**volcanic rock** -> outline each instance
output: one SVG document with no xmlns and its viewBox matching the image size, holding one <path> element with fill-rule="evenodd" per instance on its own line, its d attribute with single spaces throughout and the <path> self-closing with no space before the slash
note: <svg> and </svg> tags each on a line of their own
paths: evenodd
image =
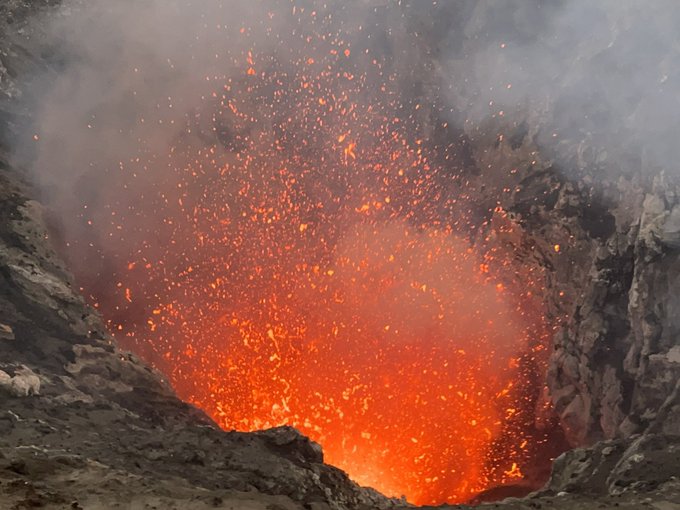
<svg viewBox="0 0 680 510">
<path fill-rule="evenodd" d="M 7 325 L 3 324 L 0 324 L 0 340 L 14 340 L 15 337 L 12 328 Z"/>
<path fill-rule="evenodd" d="M 3 389 L 13 395 L 19 397 L 25 397 L 39 394 L 40 390 L 40 379 L 31 369 L 25 366 L 21 366 L 15 370 L 14 376 L 10 376 L 7 372 L 0 370 L 0 389 Z"/>
</svg>

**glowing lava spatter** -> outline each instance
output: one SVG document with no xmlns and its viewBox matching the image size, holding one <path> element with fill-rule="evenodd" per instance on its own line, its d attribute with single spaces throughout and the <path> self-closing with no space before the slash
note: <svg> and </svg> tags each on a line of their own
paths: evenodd
<svg viewBox="0 0 680 510">
<path fill-rule="evenodd" d="M 421 97 L 405 98 L 400 77 L 387 58 L 367 46 L 351 47 L 329 16 L 293 7 L 278 28 L 218 27 L 246 47 L 219 55 L 192 92 L 200 99 L 189 112 L 180 109 L 181 97 L 160 101 L 156 118 L 138 119 L 138 153 L 123 159 L 102 188 L 97 206 L 90 205 L 81 215 L 105 235 L 91 244 L 72 241 L 73 254 L 104 258 L 116 280 L 110 287 L 101 278 L 85 284 L 122 342 L 166 372 L 180 396 L 203 408 L 225 429 L 248 430 L 290 424 L 322 444 L 327 461 L 347 471 L 354 480 L 416 503 L 459 502 L 490 486 L 520 480 L 530 437 L 512 420 L 526 408 L 519 359 L 539 351 L 544 328 L 540 314 L 530 311 L 532 273 L 520 274 L 501 253 L 481 241 L 473 248 L 466 236 L 477 227 L 465 201 L 465 180 L 424 136 L 431 127 Z M 153 141 L 154 130 L 171 129 L 182 126 L 168 148 Z M 131 88 L 145 87 L 143 66 L 131 73 Z M 273 49 L 256 50 L 261 37 L 270 40 Z M 511 446 L 498 448 L 501 439 Z"/>
</svg>

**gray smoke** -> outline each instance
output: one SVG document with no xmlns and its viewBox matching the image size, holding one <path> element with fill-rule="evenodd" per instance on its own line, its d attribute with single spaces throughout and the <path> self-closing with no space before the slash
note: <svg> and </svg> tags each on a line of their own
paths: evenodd
<svg viewBox="0 0 680 510">
<path fill-rule="evenodd" d="M 470 132 L 490 118 L 528 121 L 530 130 L 541 130 L 539 137 L 545 147 L 553 148 L 559 157 L 576 167 L 563 170 L 628 174 L 639 170 L 657 172 L 660 168 L 679 175 L 677 134 L 680 120 L 680 4 L 674 1 L 614 0 L 591 1 L 587 0 L 552 1 L 520 0 L 501 2 L 482 0 L 471 5 L 465 2 L 465 21 L 443 35 L 435 33 L 442 94 L 448 103 L 461 112 L 461 120 Z M 451 2 L 439 8 L 454 15 L 464 6 Z M 585 147 L 593 153 L 575 157 Z"/>
<path fill-rule="evenodd" d="M 676 136 L 680 121 L 680 8 L 673 0 L 546 1 L 542 0 L 416 2 L 362 0 L 353 2 L 297 2 L 308 9 L 334 10 L 336 28 L 344 31 L 348 40 L 368 34 L 391 60 L 394 68 L 412 82 L 407 94 L 420 94 L 422 102 L 442 111 L 453 110 L 457 113 L 450 120 L 470 132 L 490 118 L 525 119 L 541 131 L 538 138 L 567 160 L 586 145 L 593 153 L 584 159 L 582 154 L 576 165 L 607 166 L 607 160 L 614 161 L 619 172 L 630 173 L 642 168 L 674 172 L 678 158 Z M 39 182 L 70 188 L 76 177 L 91 171 L 90 164 L 118 166 L 121 154 L 138 149 L 138 141 L 144 138 L 150 152 L 173 143 L 165 138 L 173 131 L 155 129 L 160 124 L 185 122 L 185 115 L 210 87 L 202 78 L 212 73 L 229 74 L 223 56 L 227 48 L 231 56 L 247 51 L 233 29 L 240 24 L 259 34 L 257 52 L 280 50 L 282 34 L 290 34 L 284 45 L 304 47 L 305 42 L 295 37 L 295 29 L 282 28 L 288 20 L 282 14 L 296 7 L 296 2 L 194 1 L 133 1 L 115 2 L 66 0 L 55 14 L 52 10 L 33 23 L 46 33 L 43 44 L 57 55 L 57 64 L 47 76 L 32 76 L 32 84 L 42 92 L 32 106 L 37 125 L 23 135 L 24 144 L 16 144 L 18 154 L 39 153 L 32 165 Z M 382 18 L 382 27 L 370 35 L 372 17 Z M 38 147 L 30 142 L 36 132 L 42 138 Z M 629 158 L 607 158 L 624 152 Z"/>
</svg>

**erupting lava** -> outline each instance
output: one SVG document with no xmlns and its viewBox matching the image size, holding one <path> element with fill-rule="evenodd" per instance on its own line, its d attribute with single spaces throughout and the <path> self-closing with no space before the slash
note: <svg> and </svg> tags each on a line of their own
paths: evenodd
<svg viewBox="0 0 680 510">
<path fill-rule="evenodd" d="M 534 311 L 531 271 L 517 267 L 482 235 L 484 221 L 466 202 L 466 178 L 456 161 L 456 139 L 444 146 L 427 140 L 430 131 L 450 132 L 421 96 L 405 97 L 404 82 L 415 78 L 395 72 L 395 57 L 380 55 L 360 24 L 350 39 L 331 15 L 289 5 L 285 15 L 269 13 L 257 27 L 217 25 L 209 30 L 224 34 L 224 54 L 217 54 L 191 91 L 170 90 L 154 99 L 156 108 L 124 129 L 136 150 L 117 161 L 90 159 L 98 180 L 96 200 L 84 195 L 81 214 L 87 234 L 67 237 L 73 260 L 103 261 L 95 277 L 75 266 L 85 290 L 90 292 L 122 344 L 137 352 L 167 374 L 180 396 L 206 410 L 224 429 L 254 430 L 288 423 L 322 444 L 328 462 L 346 470 L 355 481 L 416 503 L 458 502 L 492 486 L 519 481 L 534 439 L 524 426 L 535 400 L 528 396 L 526 362 L 540 363 L 545 330 L 540 313 Z M 150 99 L 144 62 L 129 62 L 125 75 L 130 97 Z M 173 134 L 169 144 L 158 137 L 163 130 Z M 107 130 L 93 126 L 92 140 Z M 172 76 L 174 63 L 168 58 L 167 76 Z M 106 110 L 96 117 L 106 124 Z"/>
</svg>

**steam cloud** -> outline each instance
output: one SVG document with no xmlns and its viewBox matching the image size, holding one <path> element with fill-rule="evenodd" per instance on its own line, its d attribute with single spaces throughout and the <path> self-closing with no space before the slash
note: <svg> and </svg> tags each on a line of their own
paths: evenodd
<svg viewBox="0 0 680 510">
<path fill-rule="evenodd" d="M 583 0 L 556 1 L 520 0 L 500 3 L 491 1 L 475 2 L 464 27 L 452 30 L 439 38 L 442 93 L 454 107 L 461 110 L 467 122 L 479 125 L 483 120 L 502 111 L 512 120 L 526 120 L 531 130 L 541 129 L 540 142 L 574 167 L 563 169 L 572 173 L 584 170 L 592 174 L 602 171 L 614 177 L 639 172 L 657 172 L 661 169 L 676 175 L 678 156 L 676 138 L 680 120 L 680 34 L 680 5 L 671 1 L 609 0 L 594 2 Z M 456 12 L 461 6 L 450 4 L 440 8 Z M 592 153 L 583 156 L 584 148 Z"/>
<path fill-rule="evenodd" d="M 492 1 L 420 2 L 365 0 L 341 3 L 305 2 L 309 11 L 318 8 L 334 11 L 336 28 L 340 26 L 349 40 L 368 37 L 409 85 L 408 94 L 437 110 L 439 118 L 455 111 L 447 120 L 469 129 L 502 111 L 508 119 L 527 119 L 545 145 L 581 169 L 629 174 L 638 170 L 675 172 L 678 157 L 675 140 L 680 120 L 680 7 L 671 0 L 650 3 L 640 0 L 569 1 L 513 0 L 501 4 Z M 17 158 L 32 167 L 38 183 L 49 187 L 49 196 L 70 205 L 69 195 L 86 174 L 90 184 L 77 190 L 89 194 L 105 184 L 100 174 L 116 171 L 121 155 L 140 150 L 138 140 L 143 140 L 148 152 L 171 145 L 186 121 L 185 114 L 198 108 L 200 96 L 211 88 L 204 78 L 212 73 L 229 74 L 224 57 L 210 62 L 204 55 L 238 54 L 248 50 L 233 30 L 235 25 L 249 26 L 259 52 L 281 53 L 281 41 L 275 38 L 294 3 L 161 1 L 89 2 L 66 0 L 59 9 L 34 22 L 41 36 L 40 46 L 55 55 L 55 64 L 47 75 L 30 77 L 35 101 L 29 106 L 36 122 L 15 145 Z M 306 43 L 294 34 L 284 42 L 300 50 Z M 572 154 L 585 148 L 591 152 L 575 161 Z M 211 130 L 205 118 L 196 135 Z M 172 111 L 159 98 L 171 98 Z M 35 132 L 41 137 L 39 145 L 31 142 Z M 166 128 L 174 121 L 177 131 Z M 429 123 L 420 121 L 423 131 Z M 165 130 L 155 128 L 165 122 Z"/>
</svg>

